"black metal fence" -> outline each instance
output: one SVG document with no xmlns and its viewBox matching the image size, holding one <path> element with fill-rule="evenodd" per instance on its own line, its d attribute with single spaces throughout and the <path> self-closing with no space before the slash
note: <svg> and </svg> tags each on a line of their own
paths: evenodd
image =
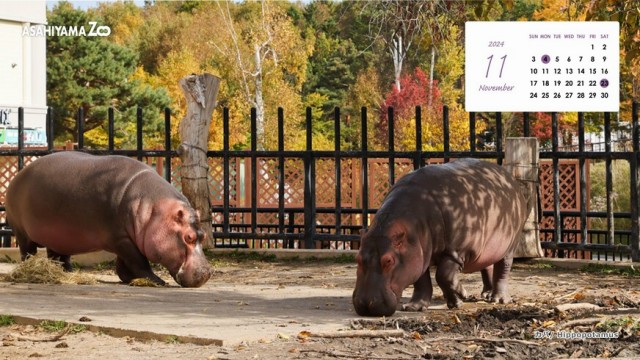
<svg viewBox="0 0 640 360">
<path fill-rule="evenodd" d="M 445 162 L 457 158 L 468 157 L 491 159 L 501 164 L 504 158 L 503 145 L 502 113 L 486 114 L 482 117 L 494 120 L 495 141 L 491 151 L 477 148 L 476 113 L 469 113 L 469 150 L 453 152 L 450 145 L 449 110 L 443 108 L 443 151 L 423 151 L 422 108 L 417 107 L 415 113 L 415 150 L 397 152 L 394 140 L 393 108 L 388 113 L 388 147 L 385 151 L 369 150 L 368 109 L 361 108 L 361 149 L 355 150 L 341 150 L 341 109 L 335 109 L 334 119 L 335 145 L 332 151 L 313 150 L 311 108 L 306 111 L 306 150 L 287 150 L 284 146 L 284 111 L 278 110 L 278 137 L 277 150 L 269 151 L 257 150 L 255 108 L 251 113 L 251 142 L 249 150 L 232 150 L 229 141 L 229 110 L 223 108 L 223 149 L 207 151 L 210 161 L 220 161 L 222 179 L 217 179 L 219 203 L 212 202 L 214 247 L 306 248 L 330 247 L 340 249 L 357 248 L 360 230 L 365 230 L 377 209 L 370 202 L 370 160 L 381 159 L 387 160 L 386 189 L 395 182 L 398 172 L 396 168 L 401 162 L 410 163 L 411 168 L 418 168 L 438 159 Z M 632 114 L 632 149 L 611 149 L 611 113 L 604 113 L 604 151 L 585 151 L 584 113 L 578 113 L 578 146 L 570 151 L 559 149 L 558 114 L 552 112 L 552 142 L 550 151 L 542 151 L 539 158 L 551 160 L 553 168 L 553 209 L 543 212 L 543 216 L 553 218 L 553 227 L 541 229 L 541 244 L 548 256 L 640 261 L 640 191 L 638 187 L 640 146 L 638 123 L 638 104 L 634 102 Z M 171 113 L 165 109 L 165 148 L 161 150 L 144 149 L 142 138 L 143 112 L 138 108 L 137 117 L 137 149 L 116 149 L 114 145 L 114 113 L 109 110 L 108 123 L 109 142 L 106 149 L 89 149 L 84 146 L 84 115 L 79 109 L 77 123 L 78 135 L 77 150 L 98 154 L 116 154 L 142 158 L 153 158 L 164 163 L 164 177 L 173 182 L 172 160 L 177 158 L 177 152 L 172 150 L 170 137 Z M 576 159 L 579 163 L 579 211 L 562 210 L 560 203 L 560 180 L 559 163 L 565 159 Z M 53 146 L 53 113 L 50 108 L 47 117 L 48 146 L 42 150 L 26 147 L 24 143 L 23 109 L 19 109 L 19 141 L 16 148 L 0 148 L 0 157 L 17 157 L 19 169 L 25 166 L 25 158 L 41 156 L 56 151 Z M 603 162 L 605 181 L 604 211 L 593 211 L 587 192 L 588 185 L 587 162 Z M 324 159 L 331 159 L 333 163 L 334 202 L 329 206 L 318 206 L 316 166 Z M 276 165 L 271 175 L 277 183 L 276 204 L 262 206 L 257 195 L 262 174 L 260 165 L 266 158 Z M 292 205 L 287 199 L 286 166 L 293 161 L 302 163 L 303 202 Z M 628 211 L 615 211 L 614 205 L 620 195 L 614 192 L 613 164 L 619 160 L 628 166 L 628 179 L 614 179 L 627 185 L 629 201 Z M 357 200 L 347 208 L 342 202 L 344 189 L 341 185 L 345 162 L 355 166 L 359 181 Z M 251 194 L 249 203 L 242 206 L 230 203 L 231 194 L 238 191 L 239 187 L 232 189 L 232 183 L 237 181 L 239 161 L 246 165 L 243 179 L 246 183 L 243 191 Z M 522 136 L 530 136 L 529 113 L 523 115 Z M 5 246 L 11 244 L 6 240 L 11 231 L 6 224 L 0 224 Z M 261 214 L 274 214 L 275 222 L 261 223 Z M 574 219 L 580 225 L 575 229 L 566 228 L 567 219 Z M 320 217 L 334 219 L 329 222 L 317 222 Z"/>
</svg>

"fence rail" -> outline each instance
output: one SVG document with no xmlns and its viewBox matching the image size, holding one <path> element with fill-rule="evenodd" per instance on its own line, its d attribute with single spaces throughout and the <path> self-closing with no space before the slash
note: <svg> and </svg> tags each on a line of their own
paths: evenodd
<svg viewBox="0 0 640 360">
<path fill-rule="evenodd" d="M 415 150 L 397 151 L 395 145 L 393 108 L 388 113 L 388 147 L 385 151 L 369 150 L 368 112 L 366 108 L 361 108 L 361 146 L 359 150 L 341 150 L 341 112 L 337 107 L 334 114 L 335 149 L 328 151 L 314 150 L 311 132 L 313 117 L 309 108 L 306 113 L 306 146 L 304 150 L 287 150 L 284 146 L 284 111 L 279 109 L 277 118 L 278 130 L 277 150 L 257 150 L 256 135 L 256 110 L 251 111 L 251 143 L 249 150 L 231 150 L 228 108 L 222 110 L 223 144 L 222 150 L 208 150 L 214 243 L 209 245 L 217 247 L 315 248 L 355 249 L 359 246 L 360 230 L 366 230 L 389 187 L 400 177 L 412 169 L 465 157 L 481 158 L 501 164 L 504 158 L 503 145 L 502 114 L 483 115 L 483 119 L 494 118 L 495 143 L 491 151 L 478 150 L 475 113 L 469 113 L 469 148 L 465 151 L 452 151 L 450 144 L 448 108 L 442 109 L 443 145 L 441 151 L 423 151 L 422 109 L 417 106 L 415 114 Z M 638 178 L 640 174 L 638 166 L 640 151 L 638 129 L 638 104 L 634 102 L 632 114 L 632 151 L 625 148 L 614 150 L 611 145 L 611 113 L 604 113 L 604 151 L 585 151 L 584 113 L 578 115 L 578 147 L 561 151 L 558 142 L 558 113 L 552 113 L 552 149 L 539 153 L 548 174 L 540 179 L 544 199 L 541 226 L 541 244 L 547 256 L 639 261 L 640 222 Z M 114 145 L 114 112 L 109 110 L 107 122 L 109 141 L 106 149 L 90 149 L 84 145 L 84 115 L 80 109 L 77 116 L 78 142 L 75 149 L 95 154 L 118 154 L 137 158 L 153 166 L 168 181 L 180 188 L 179 168 L 180 161 L 170 142 L 171 114 L 165 109 L 165 149 L 145 150 L 142 141 L 142 110 L 137 109 L 137 145 L 135 149 L 116 149 Z M 18 147 L 0 149 L 0 162 L 4 173 L 0 183 L 0 204 L 3 204 L 7 186 L 13 175 L 36 158 L 60 150 L 53 147 L 53 112 L 50 108 L 47 115 L 47 148 L 35 148 L 24 144 L 23 109 L 18 110 Z M 613 164 L 623 163 L 629 169 L 628 178 L 614 180 L 628 183 L 629 207 L 620 211 L 614 209 L 615 198 L 621 194 L 614 192 Z M 590 174 L 595 164 L 604 162 L 605 199 L 594 199 L 590 190 Z M 10 229 L 5 222 L 0 230 L 4 246 L 11 246 Z M 522 136 L 530 136 L 529 113 L 523 115 Z M 0 218 L 5 209 L 0 205 Z"/>
</svg>

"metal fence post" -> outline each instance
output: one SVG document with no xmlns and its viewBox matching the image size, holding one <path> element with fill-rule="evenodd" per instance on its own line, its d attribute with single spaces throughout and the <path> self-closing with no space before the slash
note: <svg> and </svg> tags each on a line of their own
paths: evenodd
<svg viewBox="0 0 640 360">
<path fill-rule="evenodd" d="M 638 165 L 640 153 L 640 130 L 638 122 L 638 103 L 633 101 L 632 108 L 632 130 L 633 152 L 631 158 L 631 169 L 630 173 L 631 177 L 631 219 L 632 223 L 631 250 L 631 255 L 632 261 L 636 262 L 640 261 L 640 189 L 638 183 L 640 179 L 640 170 Z"/>
<path fill-rule="evenodd" d="M 416 151 L 413 162 L 414 162 L 414 170 L 420 168 L 422 165 L 422 127 L 421 110 L 421 106 L 416 106 L 415 110 L 416 114 L 415 121 L 416 121 L 415 125 L 416 129 L 416 138 L 415 142 L 416 146 Z"/>
<path fill-rule="evenodd" d="M 315 164 L 312 152 L 312 114 L 311 109 L 309 106 L 306 110 L 306 150 L 304 153 L 304 209 L 305 228 L 304 237 L 304 248 L 309 249 L 314 248 L 314 237 L 316 229 L 315 219 L 316 215 L 315 200 Z"/>
<path fill-rule="evenodd" d="M 78 135 L 77 133 L 78 139 L 78 149 L 80 150 L 84 148 L 84 112 L 82 107 L 81 106 L 78 110 L 77 115 L 77 127 Z"/>
<path fill-rule="evenodd" d="M 24 108 L 19 106 L 18 111 L 18 170 L 21 170 L 24 166 L 24 157 L 23 153 L 24 147 Z"/>
<path fill-rule="evenodd" d="M 369 203 L 368 160 L 368 139 L 367 108 L 362 106 L 361 111 L 361 149 L 362 153 L 361 158 L 361 169 L 362 197 L 361 201 L 362 211 L 362 228 L 365 232 L 368 228 Z"/>
<path fill-rule="evenodd" d="M 560 192 L 559 169 L 559 160 L 557 156 L 558 148 L 558 125 L 557 112 L 551 113 L 552 129 L 552 151 L 554 154 L 552 162 L 553 170 L 553 190 L 554 208 L 553 212 L 554 224 L 554 239 L 556 246 L 555 253 L 560 258 L 564 258 L 565 256 L 564 250 L 559 249 L 559 245 L 562 241 L 562 220 L 560 212 L 560 197 L 559 190 Z"/>
</svg>

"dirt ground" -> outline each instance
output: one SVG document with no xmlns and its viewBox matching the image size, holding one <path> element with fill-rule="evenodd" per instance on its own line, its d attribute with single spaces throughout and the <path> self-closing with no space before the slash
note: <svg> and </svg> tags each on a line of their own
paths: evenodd
<svg viewBox="0 0 640 360">
<path fill-rule="evenodd" d="M 313 325 L 296 336 L 281 336 L 227 346 L 198 345 L 173 341 L 144 341 L 132 338 L 117 338 L 91 331 L 48 331 L 39 326 L 14 324 L 0 327 L 0 359 L 42 358 L 51 359 L 281 359 L 532 359 L 614 357 L 625 358 L 640 358 L 640 276 L 624 274 L 598 269 L 591 271 L 566 270 L 535 262 L 517 262 L 512 271 L 510 289 L 515 303 L 506 305 L 489 304 L 472 299 L 458 310 L 446 310 L 440 289 L 434 289 L 434 300 L 431 310 L 418 315 L 399 312 L 388 318 L 360 318 L 355 315 L 344 328 L 356 332 L 313 333 Z M 289 261 L 228 258 L 214 263 L 212 282 L 286 286 L 300 285 L 352 289 L 355 282 L 355 265 L 351 263 L 301 260 Z M 470 294 L 479 294 L 481 287 L 480 274 L 463 274 L 461 281 Z M 568 304 L 577 304 L 577 309 L 562 309 Z M 404 294 L 405 302 L 413 290 L 409 289 Z M 404 330 L 399 334 L 391 334 L 389 330 Z M 96 273 L 110 271 L 92 269 Z"/>
</svg>

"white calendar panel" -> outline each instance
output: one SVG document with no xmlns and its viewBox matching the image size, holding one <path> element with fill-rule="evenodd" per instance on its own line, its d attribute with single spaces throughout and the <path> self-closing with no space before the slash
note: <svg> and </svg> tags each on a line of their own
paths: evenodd
<svg viewBox="0 0 640 360">
<path fill-rule="evenodd" d="M 492 111 L 525 112 L 580 111 L 587 112 L 594 111 L 619 112 L 619 22 L 467 22 L 465 28 L 465 111 L 487 112 Z"/>
</svg>

